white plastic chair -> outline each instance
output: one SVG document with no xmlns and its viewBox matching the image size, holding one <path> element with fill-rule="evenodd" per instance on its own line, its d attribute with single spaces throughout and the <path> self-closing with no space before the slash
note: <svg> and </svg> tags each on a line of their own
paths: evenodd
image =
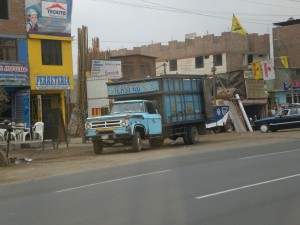
<svg viewBox="0 0 300 225">
<path fill-rule="evenodd" d="M 15 126 L 13 126 L 13 129 L 11 133 L 12 138 L 16 140 L 17 141 L 21 141 L 23 139 L 23 135 L 25 127 L 25 124 L 21 123 L 17 123 L 19 124 L 15 124 Z"/>
<path fill-rule="evenodd" d="M 31 133 L 30 128 L 27 128 L 26 126 L 26 122 L 24 125 L 24 129 L 22 135 L 23 142 L 25 142 L 27 134 L 28 136 L 29 134 L 30 141 L 31 139 Z"/>
<path fill-rule="evenodd" d="M 42 122 L 36 122 L 33 127 L 32 129 L 33 135 L 33 139 L 37 138 L 36 137 L 40 140 L 43 141 L 44 125 L 44 123 Z"/>
<path fill-rule="evenodd" d="M 5 141 L 6 129 L 0 129 L 0 141 Z"/>
</svg>

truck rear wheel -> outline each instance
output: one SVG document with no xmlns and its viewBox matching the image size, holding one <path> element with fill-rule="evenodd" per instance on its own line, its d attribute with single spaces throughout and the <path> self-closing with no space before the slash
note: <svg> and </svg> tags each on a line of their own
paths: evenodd
<svg viewBox="0 0 300 225">
<path fill-rule="evenodd" d="M 103 143 L 100 141 L 95 141 L 97 140 L 93 141 L 93 145 L 94 153 L 97 155 L 102 154 L 103 150 Z"/>
<path fill-rule="evenodd" d="M 154 147 L 158 147 L 162 145 L 163 145 L 164 141 L 164 140 L 162 137 L 161 139 L 157 138 L 158 139 L 150 139 L 149 142 L 150 146 Z"/>
<path fill-rule="evenodd" d="M 140 152 L 142 147 L 141 148 L 142 142 L 141 136 L 139 130 L 138 132 L 137 130 L 133 136 L 132 141 L 132 146 L 134 151 L 139 152 Z"/>
<path fill-rule="evenodd" d="M 187 136 L 188 140 L 188 143 L 191 144 L 197 144 L 199 139 L 199 135 L 198 130 L 196 126 L 191 126 L 189 127 L 188 128 Z"/>
</svg>

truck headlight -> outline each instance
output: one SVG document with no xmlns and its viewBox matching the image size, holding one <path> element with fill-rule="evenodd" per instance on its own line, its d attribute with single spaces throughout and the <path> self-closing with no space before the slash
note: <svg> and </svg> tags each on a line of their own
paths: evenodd
<svg viewBox="0 0 300 225">
<path fill-rule="evenodd" d="M 87 130 L 92 128 L 92 124 L 90 122 L 86 122 L 85 125 L 85 129 Z"/>
<path fill-rule="evenodd" d="M 127 120 L 122 120 L 121 122 L 121 126 L 124 127 L 125 127 L 129 125 L 129 121 Z"/>
</svg>

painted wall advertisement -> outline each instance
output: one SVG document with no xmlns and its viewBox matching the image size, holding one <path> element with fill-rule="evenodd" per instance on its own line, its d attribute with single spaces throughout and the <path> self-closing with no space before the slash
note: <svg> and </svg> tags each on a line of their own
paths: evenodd
<svg viewBox="0 0 300 225">
<path fill-rule="evenodd" d="M 28 33 L 41 34 L 47 35 L 66 36 L 71 37 L 71 24 L 72 2 L 74 0 L 25 0 L 26 28 Z"/>
<path fill-rule="evenodd" d="M 27 63 L 17 62 L 0 62 L 0 84 L 3 85 L 13 85 L 30 86 L 29 69 L 29 67 Z"/>
<path fill-rule="evenodd" d="M 93 60 L 92 64 L 91 75 L 92 77 L 97 76 L 102 77 L 108 79 L 118 79 L 122 77 L 121 66 L 121 61 L 117 60 Z"/>
</svg>

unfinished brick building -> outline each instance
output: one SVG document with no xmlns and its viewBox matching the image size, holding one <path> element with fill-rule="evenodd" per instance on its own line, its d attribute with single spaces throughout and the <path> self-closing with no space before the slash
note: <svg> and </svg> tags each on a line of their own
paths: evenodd
<svg viewBox="0 0 300 225">
<path fill-rule="evenodd" d="M 266 60 L 270 58 L 270 43 L 268 34 L 261 35 L 253 34 L 242 35 L 230 32 L 223 32 L 221 36 L 207 35 L 202 37 L 196 36 L 191 39 L 187 39 L 183 42 L 175 41 L 170 41 L 167 46 L 160 43 L 152 44 L 147 46 L 135 47 L 131 50 L 127 49 L 122 49 L 110 52 L 113 57 L 137 54 L 148 55 L 156 58 L 156 75 L 167 74 L 191 74 L 209 75 L 218 74 L 217 85 L 217 89 L 230 88 L 236 88 L 239 92 L 247 108 L 248 114 L 251 116 L 258 115 L 262 117 L 266 115 L 268 100 L 267 102 L 268 95 L 263 81 L 254 81 L 252 76 L 250 63 L 257 61 Z M 247 83 L 245 79 L 245 71 L 248 71 L 247 76 Z"/>
</svg>

